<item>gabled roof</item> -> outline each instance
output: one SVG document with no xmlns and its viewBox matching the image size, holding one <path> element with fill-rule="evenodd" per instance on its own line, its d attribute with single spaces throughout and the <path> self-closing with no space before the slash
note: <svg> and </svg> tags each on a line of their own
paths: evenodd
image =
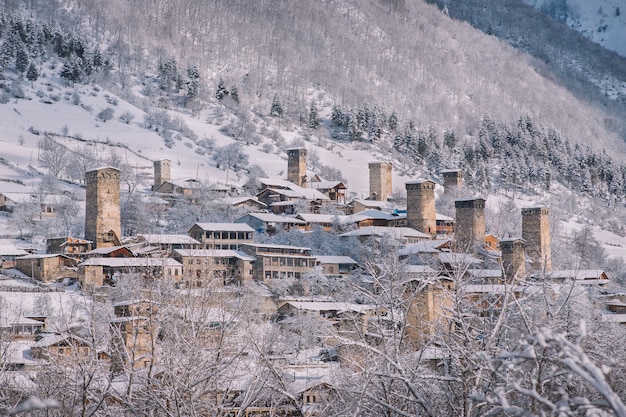
<svg viewBox="0 0 626 417">
<path fill-rule="evenodd" d="M 439 260 L 441 263 L 453 265 L 465 265 L 478 264 L 483 262 L 483 261 L 469 254 L 463 253 L 441 252 L 439 254 Z"/>
<path fill-rule="evenodd" d="M 248 216 L 256 218 L 266 223 L 287 223 L 305 225 L 306 223 L 305 221 L 291 217 L 284 216 L 271 213 L 249 213 L 235 220 L 235 222 L 240 223 L 242 222 L 244 218 Z"/>
<path fill-rule="evenodd" d="M 31 346 L 36 348 L 39 347 L 48 347 L 53 346 L 61 342 L 68 340 L 74 340 L 78 342 L 83 345 L 91 345 L 88 341 L 74 335 L 68 335 L 52 334 L 43 337 L 43 338 L 36 342 Z"/>
<path fill-rule="evenodd" d="M 85 255 L 106 255 L 121 249 L 125 249 L 131 252 L 127 245 L 117 245 L 119 246 L 103 247 L 94 249 L 85 253 Z"/>
<path fill-rule="evenodd" d="M 224 197 L 219 200 L 227 204 L 235 206 L 246 202 L 250 202 L 260 206 L 264 207 L 267 205 L 266 204 L 258 200 L 256 197 L 252 196 L 243 196 L 239 197 Z"/>
<path fill-rule="evenodd" d="M 337 302 L 329 301 L 331 302 L 319 301 L 286 301 L 279 309 L 287 305 L 289 305 L 297 310 L 316 311 L 330 311 L 349 312 L 353 312 L 361 314 L 370 310 L 373 310 L 377 308 L 376 306 L 361 304 L 342 302 Z"/>
<path fill-rule="evenodd" d="M 201 229 L 205 231 L 223 231 L 246 232 L 254 232 L 254 229 L 248 225 L 244 223 L 195 223 L 192 227 L 192 229 L 196 227 Z"/>
<path fill-rule="evenodd" d="M 137 236 L 142 240 L 150 244 L 161 244 L 170 245 L 177 244 L 196 245 L 201 243 L 186 234 L 138 234 Z"/>
<path fill-rule="evenodd" d="M 427 253 L 437 253 L 442 250 L 440 249 L 452 241 L 450 239 L 425 240 L 416 243 L 408 245 L 398 251 L 399 256 L 407 256 L 412 254 Z"/>
<path fill-rule="evenodd" d="M 174 255 L 178 254 L 179 256 L 184 257 L 197 257 L 218 258 L 216 257 L 225 258 L 237 258 L 243 260 L 250 261 L 254 261 L 257 259 L 243 252 L 235 250 L 221 250 L 199 249 L 178 249 L 173 251 Z"/>
<path fill-rule="evenodd" d="M 352 231 L 341 234 L 340 237 L 359 236 L 391 237 L 392 238 L 413 238 L 430 239 L 431 236 L 409 227 L 395 227 L 373 226 L 363 227 Z"/>
<path fill-rule="evenodd" d="M 113 268 L 130 267 L 173 267 L 182 266 L 182 264 L 171 258 L 96 258 L 90 258 L 78 265 L 81 266 L 104 266 Z"/>
<path fill-rule="evenodd" d="M 315 189 L 309 188 L 304 188 L 297 185 L 289 181 L 277 179 L 259 178 L 259 181 L 264 187 L 273 189 L 274 191 L 283 190 L 289 190 L 293 192 L 293 196 L 296 197 L 305 198 L 309 200 L 330 200 L 328 196 Z"/>
<path fill-rule="evenodd" d="M 307 183 L 307 187 L 319 190 L 329 190 L 333 188 L 341 189 L 345 189 L 347 188 L 343 182 L 341 181 L 316 181 L 314 182 L 312 181 Z"/>
<path fill-rule="evenodd" d="M 321 256 L 317 255 L 319 256 L 315 256 L 321 264 L 347 264 L 356 265 L 358 264 L 355 260 L 348 256 Z"/>
</svg>

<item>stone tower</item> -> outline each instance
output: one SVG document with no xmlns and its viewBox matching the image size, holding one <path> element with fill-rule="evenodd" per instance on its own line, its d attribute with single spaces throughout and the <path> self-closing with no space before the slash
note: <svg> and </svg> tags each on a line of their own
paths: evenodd
<svg viewBox="0 0 626 417">
<path fill-rule="evenodd" d="M 429 180 L 423 179 L 407 182 L 405 185 L 407 192 L 407 226 L 423 232 L 435 237 L 436 231 L 435 188 L 435 183 Z"/>
<path fill-rule="evenodd" d="M 543 206 L 539 207 L 522 208 L 522 237 L 526 242 L 526 252 L 531 262 L 531 269 L 537 271 L 541 270 L 548 271 L 552 270 L 551 259 L 551 250 L 550 245 L 551 243 L 549 221 L 549 208 Z"/>
<path fill-rule="evenodd" d="M 154 173 L 154 182 L 152 190 L 156 190 L 160 185 L 167 181 L 171 181 L 171 161 L 167 159 L 162 159 L 164 160 L 159 160 L 153 161 Z"/>
<path fill-rule="evenodd" d="M 441 173 L 443 177 L 444 183 L 444 195 L 458 196 L 462 190 L 463 180 L 463 171 L 459 169 L 451 169 L 449 170 L 443 170 Z"/>
<path fill-rule="evenodd" d="M 125 369 L 136 369 L 145 368 L 151 365 L 153 361 L 154 346 L 156 339 L 155 328 L 152 322 L 158 311 L 158 306 L 154 303 L 147 301 L 134 301 L 114 303 L 114 312 L 116 317 L 110 321 L 112 357 L 113 372 L 117 373 Z"/>
<path fill-rule="evenodd" d="M 376 161 L 378 162 L 369 162 L 369 192 L 371 200 L 382 201 L 387 201 L 389 196 L 392 194 L 392 164 L 389 162 Z"/>
<path fill-rule="evenodd" d="M 307 179 L 306 176 L 306 170 L 307 166 L 306 164 L 307 148 L 293 148 L 291 149 L 287 149 L 288 159 L 288 174 L 287 179 L 297 185 L 304 187 L 306 186 Z"/>
<path fill-rule="evenodd" d="M 502 255 L 502 265 L 505 281 L 510 282 L 517 278 L 520 278 L 524 276 L 526 272 L 525 267 L 525 250 L 524 252 L 525 243 L 523 239 L 517 238 L 512 239 L 504 239 L 500 241 L 500 247 Z"/>
<path fill-rule="evenodd" d="M 485 210 L 485 200 L 481 198 L 455 200 L 455 206 L 456 211 L 455 232 L 458 251 L 467 251 L 475 253 L 484 246 L 484 242 L 486 230 L 484 208 Z"/>
<path fill-rule="evenodd" d="M 120 170 L 113 167 L 102 167 L 86 172 L 85 176 L 86 190 L 85 239 L 92 241 L 95 248 L 115 246 L 121 237 L 120 204 Z"/>
</svg>

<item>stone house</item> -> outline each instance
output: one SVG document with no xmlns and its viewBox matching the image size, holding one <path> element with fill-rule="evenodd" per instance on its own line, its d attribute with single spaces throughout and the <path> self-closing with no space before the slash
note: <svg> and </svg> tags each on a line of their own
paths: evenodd
<svg viewBox="0 0 626 417">
<path fill-rule="evenodd" d="M 33 254 L 15 258 L 17 270 L 35 279 L 45 283 L 53 282 L 61 278 L 77 278 L 77 260 L 68 256 L 60 254 Z"/>
<path fill-rule="evenodd" d="M 182 271 L 182 265 L 177 261 L 171 258 L 89 258 L 78 265 L 78 279 L 80 284 L 83 289 L 90 289 L 107 285 L 114 285 L 118 279 L 124 276 L 132 276 L 137 278 L 150 280 L 159 279 L 168 279 L 176 282 L 180 282 L 183 276 Z"/>
<path fill-rule="evenodd" d="M 235 250 L 201 249 L 179 249 L 172 252 L 172 258 L 179 262 L 182 266 L 183 281 L 188 287 L 193 288 L 203 287 L 212 282 L 217 282 L 221 285 L 248 280 L 252 280 L 253 276 L 253 262 L 255 262 L 255 258 L 243 252 Z"/>
<path fill-rule="evenodd" d="M 31 350 L 33 358 L 46 360 L 53 358 L 57 359 L 61 357 L 86 357 L 90 355 L 92 351 L 92 347 L 88 341 L 73 335 L 69 335 L 51 334 L 44 337 L 31 346 Z"/>
<path fill-rule="evenodd" d="M 294 278 L 299 280 L 305 274 L 315 269 L 318 264 L 316 257 L 311 254 L 311 248 L 282 245 L 260 244 L 243 244 L 242 251 L 257 260 L 252 264 L 254 280 L 263 281 L 274 279 Z"/>
<path fill-rule="evenodd" d="M 201 243 L 200 246 L 206 249 L 221 249 L 240 250 L 242 244 L 247 243 L 252 243 L 254 236 L 254 229 L 247 224 L 243 223 L 196 223 L 188 231 L 189 236 Z"/>
<path fill-rule="evenodd" d="M 315 189 L 319 191 L 328 197 L 332 201 L 338 204 L 346 204 L 346 199 L 347 187 L 343 182 L 339 181 L 312 181 L 307 184 L 309 188 Z"/>
</svg>

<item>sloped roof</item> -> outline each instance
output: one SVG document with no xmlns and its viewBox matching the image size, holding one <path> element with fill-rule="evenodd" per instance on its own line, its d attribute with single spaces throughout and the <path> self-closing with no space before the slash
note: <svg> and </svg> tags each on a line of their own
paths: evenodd
<svg viewBox="0 0 626 417">
<path fill-rule="evenodd" d="M 286 301 L 280 308 L 284 307 L 285 305 L 289 305 L 298 310 L 319 311 L 335 311 L 350 312 L 363 313 L 370 310 L 376 309 L 376 306 L 361 304 L 342 302 L 336 302 L 332 301 L 328 302 L 322 301 Z"/>
<path fill-rule="evenodd" d="M 201 257 L 214 258 L 218 257 L 225 258 L 237 258 L 243 260 L 251 261 L 255 261 L 257 259 L 243 252 L 235 250 L 228 250 L 194 249 L 178 249 L 173 252 L 183 257 Z"/>
<path fill-rule="evenodd" d="M 208 231 L 227 231 L 250 232 L 254 232 L 254 229 L 248 225 L 244 223 L 195 223 L 192 227 L 198 227 L 203 230 Z"/>
<path fill-rule="evenodd" d="M 317 255 L 319 256 L 315 256 L 321 264 L 351 264 L 355 265 L 358 264 L 355 260 L 348 256 L 321 256 Z"/>
<path fill-rule="evenodd" d="M 248 216 L 256 218 L 266 223 L 288 223 L 305 225 L 306 223 L 305 221 L 292 217 L 278 215 L 271 213 L 249 213 L 235 220 L 235 222 L 241 223 L 244 218 Z"/>
<path fill-rule="evenodd" d="M 79 266 L 105 266 L 114 268 L 118 267 L 171 267 L 182 266 L 182 264 L 171 258 L 105 258 L 93 257 L 95 258 L 90 258 L 79 264 Z"/>
<path fill-rule="evenodd" d="M 420 241 L 416 243 L 408 245 L 403 248 L 399 249 L 398 255 L 405 256 L 413 254 L 426 253 L 436 253 L 441 252 L 440 248 L 452 241 L 448 239 L 441 240 L 440 238 L 435 240 L 426 240 Z"/>
<path fill-rule="evenodd" d="M 199 244 L 200 242 L 185 234 L 138 234 L 137 236 L 146 242 L 150 244 L 163 244 L 167 245 L 176 244 Z"/>
<path fill-rule="evenodd" d="M 373 226 L 369 226 L 361 228 L 341 234 L 340 237 L 359 236 L 374 236 L 381 237 L 404 238 L 415 238 L 430 239 L 431 236 L 409 227 L 395 227 Z"/>
<path fill-rule="evenodd" d="M 296 194 L 293 196 L 298 196 L 311 200 L 330 200 L 328 196 L 315 189 L 309 188 L 304 188 L 297 185 L 289 181 L 277 179 L 259 178 L 259 181 L 264 187 L 273 189 L 274 190 L 282 189 L 283 190 L 290 190 Z"/>
<path fill-rule="evenodd" d="M 439 261 L 443 263 L 450 264 L 467 264 L 465 265 L 474 264 L 478 264 L 483 262 L 483 261 L 469 254 L 462 253 L 442 252 L 439 255 Z"/>
</svg>

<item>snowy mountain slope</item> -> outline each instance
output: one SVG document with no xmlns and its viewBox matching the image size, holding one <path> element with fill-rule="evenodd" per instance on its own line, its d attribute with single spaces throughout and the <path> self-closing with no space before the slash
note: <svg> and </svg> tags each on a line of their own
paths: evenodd
<svg viewBox="0 0 626 417">
<path fill-rule="evenodd" d="M 608 49 L 616 52 L 622 56 L 626 56 L 626 14 L 626 2 L 622 0 L 604 0 L 600 1 L 572 0 L 559 1 L 555 0 L 522 0 L 539 10 L 544 12 L 559 21 L 565 22 L 570 27 L 578 31 L 586 37 Z"/>
</svg>

